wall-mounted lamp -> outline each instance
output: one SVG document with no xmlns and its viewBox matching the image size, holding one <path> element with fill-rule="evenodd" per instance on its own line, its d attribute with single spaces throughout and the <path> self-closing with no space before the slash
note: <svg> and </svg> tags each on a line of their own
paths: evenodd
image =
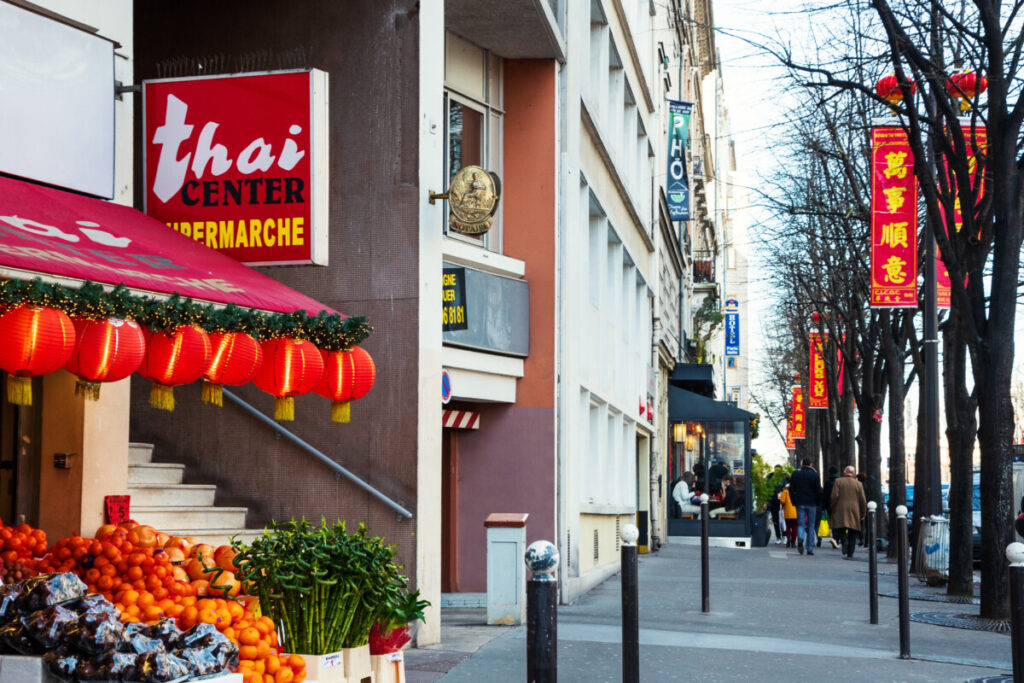
<svg viewBox="0 0 1024 683">
<path fill-rule="evenodd" d="M 684 442 L 686 435 L 686 427 L 684 423 L 673 424 L 673 441 L 677 443 Z"/>
</svg>

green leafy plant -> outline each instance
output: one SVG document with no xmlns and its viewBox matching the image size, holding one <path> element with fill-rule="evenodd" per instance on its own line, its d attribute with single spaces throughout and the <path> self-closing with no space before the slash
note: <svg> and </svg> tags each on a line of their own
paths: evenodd
<svg viewBox="0 0 1024 683">
<path fill-rule="evenodd" d="M 773 494 L 776 487 L 781 484 L 783 480 L 791 475 L 794 468 L 790 465 L 786 464 L 776 471 L 758 454 L 754 454 L 752 465 L 752 480 L 756 512 L 764 511 Z"/>
<path fill-rule="evenodd" d="M 704 298 L 702 305 L 693 313 L 693 337 L 696 343 L 696 363 L 704 363 L 713 362 L 713 358 L 708 349 L 708 344 L 716 329 L 722 324 L 724 317 L 718 306 L 718 299 L 714 297 Z"/>
<path fill-rule="evenodd" d="M 301 654 L 320 655 L 367 644 L 374 623 L 395 623 L 399 617 L 422 618 L 423 601 L 419 601 L 419 592 L 408 592 L 408 581 L 395 561 L 395 546 L 385 544 L 382 538 L 370 536 L 362 522 L 354 533 L 348 534 L 342 521 L 330 527 L 323 519 L 319 525 L 293 520 L 283 524 L 273 523 L 270 529 L 248 546 L 238 541 L 233 542 L 239 579 L 251 585 L 250 592 L 258 596 L 261 609 L 275 622 L 287 650 Z"/>
</svg>

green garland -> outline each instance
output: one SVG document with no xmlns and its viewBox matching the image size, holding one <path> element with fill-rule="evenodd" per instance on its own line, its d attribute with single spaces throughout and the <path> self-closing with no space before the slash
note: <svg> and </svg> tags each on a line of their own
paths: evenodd
<svg viewBox="0 0 1024 683">
<path fill-rule="evenodd" d="M 209 333 L 243 332 L 259 340 L 288 336 L 309 340 L 319 348 L 331 351 L 349 349 L 365 340 L 373 330 L 364 316 L 345 317 L 321 311 L 314 317 L 299 309 L 290 313 L 267 313 L 230 304 L 223 306 L 204 304 L 173 294 L 167 300 L 133 294 L 125 285 L 118 285 L 111 291 L 96 283 L 86 281 L 80 288 L 70 288 L 36 279 L 30 281 L 12 279 L 0 282 L 0 310 L 29 303 L 59 309 L 70 316 L 93 319 L 116 318 L 133 320 L 155 332 L 172 330 L 185 325 L 197 325 Z"/>
</svg>

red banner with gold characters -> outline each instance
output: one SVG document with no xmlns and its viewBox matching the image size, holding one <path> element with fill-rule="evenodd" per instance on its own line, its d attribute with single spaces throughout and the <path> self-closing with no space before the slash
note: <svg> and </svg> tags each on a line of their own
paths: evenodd
<svg viewBox="0 0 1024 683">
<path fill-rule="evenodd" d="M 870 306 L 878 308 L 913 308 L 917 306 L 917 186 L 915 177 L 913 156 L 904 130 L 896 125 L 872 128 L 871 257 L 871 283 Z"/>
<path fill-rule="evenodd" d="M 793 423 L 792 408 L 790 414 L 787 418 L 786 433 L 786 441 L 785 448 L 791 450 L 795 449 L 795 441 L 793 435 Z"/>
<path fill-rule="evenodd" d="M 792 435 L 793 439 L 806 439 L 806 415 L 801 386 L 796 384 L 792 389 Z"/>
<path fill-rule="evenodd" d="M 815 409 L 828 408 L 828 396 L 825 363 L 823 355 L 822 334 L 813 331 L 810 335 L 810 347 L 809 351 L 810 363 L 809 392 L 807 409 Z M 824 341 L 827 343 L 827 333 Z"/>
<path fill-rule="evenodd" d="M 972 141 L 972 127 L 970 123 L 963 123 L 962 129 L 968 155 L 968 164 L 971 188 L 977 187 L 977 201 L 984 197 L 984 175 L 979 179 L 976 173 L 977 164 L 976 153 L 984 155 L 987 148 L 987 131 L 983 124 L 975 124 Z M 940 256 L 937 259 L 937 304 L 939 308 L 949 308 L 951 295 L 949 274 Z M 954 225 L 957 232 L 961 229 L 963 222 L 963 215 L 959 193 L 957 191 L 954 202 Z M 945 156 L 943 161 L 946 174 L 952 188 L 956 191 L 956 175 L 949 168 L 949 160 Z M 946 220 L 944 210 L 940 201 L 939 209 L 942 220 L 941 229 L 946 230 Z"/>
</svg>

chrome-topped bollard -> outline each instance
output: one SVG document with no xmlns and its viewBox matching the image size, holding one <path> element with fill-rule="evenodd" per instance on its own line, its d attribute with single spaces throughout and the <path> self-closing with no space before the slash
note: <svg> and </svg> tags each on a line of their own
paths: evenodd
<svg viewBox="0 0 1024 683">
<path fill-rule="evenodd" d="M 701 519 L 701 565 L 702 613 L 710 613 L 710 607 L 709 558 L 709 496 L 705 493 L 700 495 Z"/>
<path fill-rule="evenodd" d="M 867 505 L 866 536 L 869 547 L 869 590 L 870 624 L 878 625 L 878 586 L 877 563 L 877 550 L 875 536 L 877 503 L 871 500 Z"/>
<path fill-rule="evenodd" d="M 555 575 L 559 560 L 558 550 L 551 542 L 541 540 L 533 543 L 527 548 L 524 558 L 527 567 L 533 575 L 527 582 L 527 683 L 557 683 L 557 583 Z"/>
<path fill-rule="evenodd" d="M 901 505 L 896 508 L 898 532 L 898 584 L 899 606 L 899 628 L 900 658 L 905 659 L 910 659 L 909 606 L 909 559 L 908 555 L 907 506 Z"/>
<path fill-rule="evenodd" d="M 1007 546 L 1005 553 L 1010 564 L 1009 569 L 1011 646 L 1012 650 L 1013 678 L 1015 682 L 1024 681 L 1024 543 L 1014 542 Z"/>
<path fill-rule="evenodd" d="M 622 527 L 620 534 L 623 544 L 621 548 L 621 564 L 622 646 L 623 666 L 622 683 L 639 683 L 639 645 L 638 638 L 639 624 L 638 601 L 638 549 L 636 543 L 640 533 L 636 526 L 628 524 Z"/>
</svg>

